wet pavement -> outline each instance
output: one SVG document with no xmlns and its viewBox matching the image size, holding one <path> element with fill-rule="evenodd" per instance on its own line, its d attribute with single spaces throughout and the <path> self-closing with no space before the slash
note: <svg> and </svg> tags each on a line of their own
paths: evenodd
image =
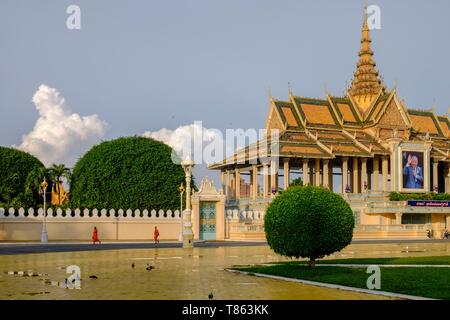
<svg viewBox="0 0 450 320">
<path fill-rule="evenodd" d="M 174 248 L 182 248 L 182 243 L 175 241 L 168 241 L 155 244 L 152 242 L 104 242 L 94 245 L 90 242 L 79 242 L 75 243 L 65 242 L 51 242 L 44 244 L 36 242 L 28 243 L 12 242 L 4 243 L 0 243 L 0 255 L 13 254 L 45 253 L 50 252 L 62 252 L 85 251 L 113 250 L 132 249 Z M 229 241 L 212 241 L 210 242 L 200 241 L 195 243 L 195 246 L 201 248 L 208 247 L 212 248 L 216 247 L 231 246 L 263 246 L 268 245 L 264 242 L 251 242 Z"/>
<path fill-rule="evenodd" d="M 264 244 L 257 245 L 221 246 L 204 243 L 202 247 L 197 247 L 191 250 L 178 248 L 156 248 L 63 252 L 4 255 L 0 256 L 0 299 L 195 299 L 205 299 L 212 290 L 216 299 L 256 300 L 261 299 L 271 300 L 282 299 L 294 300 L 301 299 L 385 299 L 380 296 L 338 290 L 230 273 L 223 269 L 237 265 L 258 264 L 289 260 L 276 255 Z M 450 255 L 450 242 L 403 243 L 373 244 L 353 244 L 331 258 Z M 63 281 L 67 276 L 65 268 L 70 265 L 78 265 L 81 269 L 81 289 L 70 290 L 51 285 L 48 281 Z M 6 274 L 20 271 L 38 273 L 42 276 L 28 277 Z M 151 271 L 146 270 L 147 263 L 155 267 Z M 97 279 L 89 278 L 95 274 Z"/>
</svg>

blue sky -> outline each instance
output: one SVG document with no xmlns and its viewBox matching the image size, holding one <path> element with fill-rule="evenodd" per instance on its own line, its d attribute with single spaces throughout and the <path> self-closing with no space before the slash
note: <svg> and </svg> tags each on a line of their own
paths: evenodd
<svg viewBox="0 0 450 320">
<path fill-rule="evenodd" d="M 163 128 L 173 129 L 201 120 L 206 128 L 262 128 L 267 115 L 269 87 L 275 98 L 287 98 L 288 81 L 296 95 L 311 97 L 324 97 L 324 88 L 334 95 L 342 94 L 355 69 L 361 29 L 363 0 L 318 0 L 314 1 L 286 0 L 219 0 L 157 1 L 79 0 L 75 1 L 47 0 L 34 1 L 1 0 L 0 8 L 0 146 L 21 145 L 22 137 L 33 130 L 39 115 L 31 100 L 40 85 L 44 84 L 59 91 L 71 111 L 81 116 L 96 115 L 108 125 L 98 139 L 106 140 L 121 136 L 138 135 Z M 410 108 L 431 108 L 434 102 L 439 114 L 446 113 L 450 104 L 450 45 L 448 41 L 450 2 L 446 0 L 421 1 L 415 0 L 380 1 L 367 1 L 380 6 L 382 29 L 372 31 L 375 59 L 388 87 L 397 83 L 399 94 Z M 82 29 L 78 31 L 66 29 L 66 8 L 72 4 L 80 5 Z"/>
</svg>

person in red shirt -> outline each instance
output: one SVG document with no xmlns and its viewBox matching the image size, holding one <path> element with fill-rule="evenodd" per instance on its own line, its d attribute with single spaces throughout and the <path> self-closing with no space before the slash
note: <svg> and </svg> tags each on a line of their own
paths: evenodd
<svg viewBox="0 0 450 320">
<path fill-rule="evenodd" d="M 98 235 L 98 231 L 96 227 L 95 226 L 93 232 L 92 236 L 92 240 L 94 245 L 96 244 L 97 241 L 100 245 L 101 244 L 101 240 L 100 242 Z"/>
<path fill-rule="evenodd" d="M 155 226 L 154 231 L 153 237 L 155 244 L 158 243 L 159 243 L 159 242 L 158 238 L 160 234 L 159 235 L 159 231 L 157 227 L 158 226 Z"/>
</svg>

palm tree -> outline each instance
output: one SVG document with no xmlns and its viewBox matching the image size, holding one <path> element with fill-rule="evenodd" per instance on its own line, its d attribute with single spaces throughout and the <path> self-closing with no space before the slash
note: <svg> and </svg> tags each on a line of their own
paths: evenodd
<svg viewBox="0 0 450 320">
<path fill-rule="evenodd" d="M 28 175 L 26 181 L 26 191 L 32 192 L 34 191 L 38 191 L 40 195 L 44 191 L 42 190 L 41 189 L 41 184 L 45 177 L 47 179 L 49 174 L 48 171 L 45 167 L 40 167 L 31 171 Z"/>
<path fill-rule="evenodd" d="M 69 182 L 71 179 L 71 170 L 68 168 L 63 164 L 53 164 L 49 169 L 49 174 L 51 178 L 51 179 L 56 187 L 56 191 L 58 192 L 58 203 L 61 204 L 60 185 L 62 182 L 61 178 L 66 178 Z"/>
</svg>

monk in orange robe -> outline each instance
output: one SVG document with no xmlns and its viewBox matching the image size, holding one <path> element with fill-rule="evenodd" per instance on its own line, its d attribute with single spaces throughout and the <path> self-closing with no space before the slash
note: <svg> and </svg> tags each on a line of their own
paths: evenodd
<svg viewBox="0 0 450 320">
<path fill-rule="evenodd" d="M 94 245 L 96 244 L 97 241 L 100 245 L 101 244 L 101 240 L 100 242 L 98 235 L 98 231 L 96 227 L 95 226 L 93 232 L 92 236 L 92 240 Z"/>
<path fill-rule="evenodd" d="M 157 226 L 155 226 L 154 231 L 153 237 L 155 244 L 158 243 L 159 243 L 158 236 L 159 238 L 159 232 L 157 228 Z"/>
</svg>

